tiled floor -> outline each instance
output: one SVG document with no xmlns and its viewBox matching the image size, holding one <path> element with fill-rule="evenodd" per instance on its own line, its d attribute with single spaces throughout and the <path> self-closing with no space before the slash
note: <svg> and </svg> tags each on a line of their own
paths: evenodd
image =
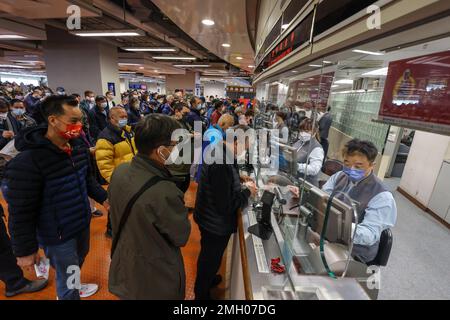
<svg viewBox="0 0 450 320">
<path fill-rule="evenodd" d="M 82 283 L 98 283 L 100 287 L 99 293 L 89 298 L 89 300 L 112 300 L 117 298 L 108 292 L 108 275 L 110 260 L 109 256 L 110 254 L 111 241 L 105 237 L 106 215 L 102 217 L 93 219 L 91 225 L 91 245 L 90 252 L 82 269 Z M 186 247 L 182 249 L 185 264 L 187 281 L 186 282 L 186 299 L 194 299 L 194 285 L 196 274 L 196 262 L 200 247 L 200 236 L 198 228 L 192 218 L 192 214 L 190 214 L 192 229 L 191 235 L 188 243 Z M 55 277 L 53 270 L 50 271 L 49 286 L 44 290 L 37 293 L 18 296 L 12 299 L 19 300 L 56 300 Z M 196 185 L 193 183 L 186 195 L 186 206 L 192 208 L 195 204 Z M 25 276 L 29 279 L 35 279 L 34 270 L 25 271 Z M 4 290 L 4 284 L 0 281 L 0 300 L 6 299 L 3 294 Z M 6 212 L 7 207 L 3 199 L 0 200 Z M 105 210 L 99 206 L 101 210 L 105 213 Z"/>
</svg>

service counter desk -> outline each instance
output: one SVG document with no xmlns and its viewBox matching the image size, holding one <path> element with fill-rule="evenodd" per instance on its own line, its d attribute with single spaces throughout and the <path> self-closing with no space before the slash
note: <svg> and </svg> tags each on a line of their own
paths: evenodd
<svg viewBox="0 0 450 320">
<path fill-rule="evenodd" d="M 327 253 L 327 260 L 339 260 L 342 264 L 336 268 L 343 268 L 342 261 L 346 260 L 348 267 L 344 277 L 333 277 L 327 274 L 320 258 L 319 248 L 313 242 L 303 241 L 293 235 L 294 231 L 289 231 L 289 227 L 295 228 L 296 222 L 289 226 L 289 222 L 280 223 L 273 209 L 270 217 L 273 230 L 272 234 L 268 240 L 263 240 L 249 232 L 248 228 L 256 224 L 258 214 L 251 201 L 249 206 L 240 212 L 238 220 L 238 232 L 234 237 L 232 244 L 230 287 L 230 298 L 234 300 L 362 300 L 377 299 L 378 290 L 366 265 L 351 259 L 345 259 L 349 255 L 341 257 L 341 251 Z M 271 259 L 280 257 L 286 268 L 285 272 L 280 275 L 271 271 Z M 284 207 L 289 216 L 289 210 L 292 206 L 292 198 Z M 294 255 L 291 247 L 296 246 Z M 329 244 L 330 248 L 335 244 Z M 299 221 L 295 219 L 291 221 Z"/>
</svg>

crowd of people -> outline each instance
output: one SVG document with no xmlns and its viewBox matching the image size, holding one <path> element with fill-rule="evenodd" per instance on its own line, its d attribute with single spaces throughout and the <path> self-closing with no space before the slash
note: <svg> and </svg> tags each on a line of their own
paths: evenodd
<svg viewBox="0 0 450 320">
<path fill-rule="evenodd" d="M 67 93 L 61 86 L 54 92 L 46 87 L 26 87 L 2 82 L 0 102 L 0 164 L 2 171 L 2 194 L 8 205 L 8 236 L 5 222 L 0 218 L 0 278 L 6 285 L 6 297 L 38 291 L 47 286 L 47 280 L 30 281 L 24 277 L 22 268 L 31 268 L 41 260 L 39 248 L 43 250 L 56 272 L 57 299 L 75 300 L 93 295 L 99 290 L 96 284 L 67 285 L 75 267 L 80 270 L 89 251 L 91 218 L 103 215 L 96 205 L 101 205 L 109 212 L 104 234 L 112 239 L 109 290 L 121 299 L 183 299 L 185 294 L 185 274 L 181 248 L 187 243 L 191 229 L 184 197 L 193 176 L 198 183 L 198 187 L 194 218 L 201 231 L 201 246 L 197 263 L 195 290 L 196 299 L 211 299 L 210 290 L 223 280 L 217 273 L 231 235 L 236 232 L 238 209 L 247 206 L 250 197 L 257 195 L 256 183 L 250 177 L 241 175 L 237 162 L 237 140 L 222 142 L 224 157 L 232 154 L 232 161 L 200 164 L 193 174 L 191 164 L 168 164 L 168 160 L 179 141 L 172 140 L 172 132 L 182 128 L 192 134 L 192 145 L 196 133 L 194 128 L 200 124 L 202 130 L 215 130 L 223 136 L 229 128 L 249 130 L 260 110 L 257 104 L 244 104 L 234 100 L 183 95 L 178 89 L 172 96 L 133 90 L 122 94 L 120 105 L 114 102 L 114 93 L 109 91 L 102 95 L 87 89 L 83 94 Z M 348 188 L 362 180 L 371 181 L 371 196 L 376 199 L 381 194 L 383 202 L 373 203 L 365 196 L 365 203 L 366 229 L 362 228 L 357 244 L 370 246 L 369 261 L 382 230 L 395 222 L 395 204 L 372 173 L 377 149 L 370 143 L 354 141 L 348 145 L 344 155 L 348 167 L 345 176 L 332 177 L 325 188 Z M 329 109 L 323 108 L 319 112 L 303 116 L 298 126 L 299 136 L 295 145 L 299 150 L 298 176 L 315 184 L 327 154 L 329 130 L 332 122 Z M 274 109 L 273 128 L 281 129 L 289 123 L 290 114 Z"/>
</svg>

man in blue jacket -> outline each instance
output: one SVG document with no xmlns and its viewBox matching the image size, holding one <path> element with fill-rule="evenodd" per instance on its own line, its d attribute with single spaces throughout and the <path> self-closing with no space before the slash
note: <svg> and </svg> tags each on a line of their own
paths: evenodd
<svg viewBox="0 0 450 320">
<path fill-rule="evenodd" d="M 98 285 L 81 285 L 79 281 L 80 269 L 89 250 L 90 226 L 91 212 L 88 196 L 100 203 L 104 203 L 105 208 L 109 209 L 106 192 L 93 178 L 88 149 L 80 139 L 82 113 L 75 98 L 66 96 L 51 96 L 42 103 L 42 113 L 47 122 L 47 126 L 26 129 L 17 136 L 15 144 L 19 154 L 9 163 L 5 172 L 3 191 L 9 206 L 9 228 L 13 251 L 20 267 L 31 267 L 40 260 L 38 250 L 41 246 L 56 272 L 57 297 L 62 300 L 76 300 L 94 294 L 98 289 Z"/>
</svg>

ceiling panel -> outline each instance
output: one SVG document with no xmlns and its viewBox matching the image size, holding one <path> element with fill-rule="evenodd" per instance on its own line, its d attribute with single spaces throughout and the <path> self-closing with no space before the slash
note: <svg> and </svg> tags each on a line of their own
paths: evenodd
<svg viewBox="0 0 450 320">
<path fill-rule="evenodd" d="M 254 64 L 254 53 L 248 33 L 246 19 L 246 1 L 242 0 L 187 0 L 183 1 L 175 0 L 153 0 L 154 3 L 176 24 L 193 39 L 213 53 L 224 60 L 234 65 L 250 72 L 254 71 L 249 66 Z M 216 23 L 212 26 L 206 26 L 201 23 L 202 19 L 210 19 Z M 225 48 L 221 46 L 225 43 L 231 44 L 231 48 Z M 236 57 L 242 57 L 242 60 L 237 60 Z"/>
</svg>

